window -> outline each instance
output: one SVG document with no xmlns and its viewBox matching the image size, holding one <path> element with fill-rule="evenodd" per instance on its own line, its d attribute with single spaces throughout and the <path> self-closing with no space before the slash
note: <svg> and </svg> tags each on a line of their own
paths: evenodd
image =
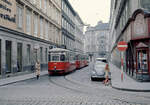
<svg viewBox="0 0 150 105">
<path fill-rule="evenodd" d="M 51 53 L 49 53 L 48 58 L 49 61 L 51 61 Z"/>
<path fill-rule="evenodd" d="M 47 47 L 45 50 L 45 60 L 47 63 Z"/>
<path fill-rule="evenodd" d="M 59 55 L 53 55 L 52 57 L 52 61 L 59 61 Z"/>
<path fill-rule="evenodd" d="M 44 0 L 44 11 L 46 14 L 47 8 L 47 0 Z"/>
<path fill-rule="evenodd" d="M 141 2 L 141 8 L 142 6 L 145 10 L 146 9 L 150 10 L 150 1 L 148 0 L 140 0 Z"/>
<path fill-rule="evenodd" d="M 38 37 L 37 36 L 38 32 L 38 15 L 34 15 L 34 36 Z"/>
<path fill-rule="evenodd" d="M 42 64 L 43 60 L 43 56 L 42 51 L 43 53 L 43 49 L 44 48 L 40 47 L 40 60 Z"/>
<path fill-rule="evenodd" d="M 28 43 L 27 48 L 27 63 L 30 64 L 31 57 L 30 52 L 31 47 Z"/>
<path fill-rule="evenodd" d="M 26 12 L 26 32 L 27 34 L 31 34 L 31 13 L 28 9 Z"/>
<path fill-rule="evenodd" d="M 39 0 L 39 5 L 41 9 L 42 7 L 42 0 Z"/>
<path fill-rule="evenodd" d="M 60 56 L 60 61 L 65 61 L 65 56 L 66 55 L 62 54 Z"/>
<path fill-rule="evenodd" d="M 45 27 L 45 38 L 47 41 L 48 37 L 48 22 L 46 20 Z"/>
<path fill-rule="evenodd" d="M 36 0 L 33 0 L 33 4 L 36 4 Z"/>
<path fill-rule="evenodd" d="M 17 22 L 18 28 L 21 28 L 22 30 L 23 24 L 23 9 L 19 6 L 17 6 Z"/>
<path fill-rule="evenodd" d="M 40 37 L 43 38 L 43 18 L 40 18 Z"/>
</svg>

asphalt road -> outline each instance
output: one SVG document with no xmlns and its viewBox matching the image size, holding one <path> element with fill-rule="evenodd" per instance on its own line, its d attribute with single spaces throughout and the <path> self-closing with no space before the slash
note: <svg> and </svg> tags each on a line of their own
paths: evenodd
<svg viewBox="0 0 150 105">
<path fill-rule="evenodd" d="M 101 81 L 91 81 L 90 78 L 90 71 L 91 67 L 89 66 L 71 73 L 64 76 L 49 76 L 47 75 L 41 76 L 39 80 L 36 80 L 36 78 L 31 79 L 5 86 L 1 87 L 0 88 L 0 105 L 149 105 L 150 103 L 150 93 L 138 92 L 129 92 L 118 90 L 113 89 L 111 86 L 104 86 Z"/>
</svg>

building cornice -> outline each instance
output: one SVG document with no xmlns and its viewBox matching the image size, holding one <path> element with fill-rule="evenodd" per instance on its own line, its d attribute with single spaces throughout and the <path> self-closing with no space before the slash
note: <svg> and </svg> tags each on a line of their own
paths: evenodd
<svg viewBox="0 0 150 105">
<path fill-rule="evenodd" d="M 32 36 L 18 31 L 14 30 L 1 26 L 0 27 L 0 31 L 2 31 L 10 33 L 14 35 L 26 38 L 37 41 L 46 43 L 52 45 L 58 46 L 59 48 L 60 45 L 47 40 L 42 39 L 37 37 Z"/>
<path fill-rule="evenodd" d="M 76 12 L 75 11 L 68 0 L 64 0 L 64 1 L 68 6 L 72 12 L 74 16 L 76 16 Z"/>
<path fill-rule="evenodd" d="M 54 7 L 58 7 L 57 8 L 61 13 L 61 8 L 58 3 L 57 3 L 53 0 L 49 0 L 56 6 Z"/>
</svg>

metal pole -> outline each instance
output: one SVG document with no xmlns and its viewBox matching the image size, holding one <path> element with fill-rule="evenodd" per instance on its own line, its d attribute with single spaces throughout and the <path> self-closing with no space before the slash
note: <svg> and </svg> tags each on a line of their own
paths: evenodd
<svg viewBox="0 0 150 105">
<path fill-rule="evenodd" d="M 121 51 L 121 80 L 123 83 L 123 51 Z"/>
</svg>

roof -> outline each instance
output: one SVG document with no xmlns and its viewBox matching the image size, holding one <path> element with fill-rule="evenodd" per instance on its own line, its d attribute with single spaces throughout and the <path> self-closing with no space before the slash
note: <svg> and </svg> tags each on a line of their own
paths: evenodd
<svg viewBox="0 0 150 105">
<path fill-rule="evenodd" d="M 95 30 L 109 30 L 109 23 L 99 23 L 99 24 L 95 26 Z"/>
<path fill-rule="evenodd" d="M 102 21 L 98 22 L 98 24 L 96 26 L 92 27 L 91 26 L 87 27 L 87 31 L 91 31 L 102 30 L 109 30 L 109 23 L 104 23 Z"/>
</svg>

